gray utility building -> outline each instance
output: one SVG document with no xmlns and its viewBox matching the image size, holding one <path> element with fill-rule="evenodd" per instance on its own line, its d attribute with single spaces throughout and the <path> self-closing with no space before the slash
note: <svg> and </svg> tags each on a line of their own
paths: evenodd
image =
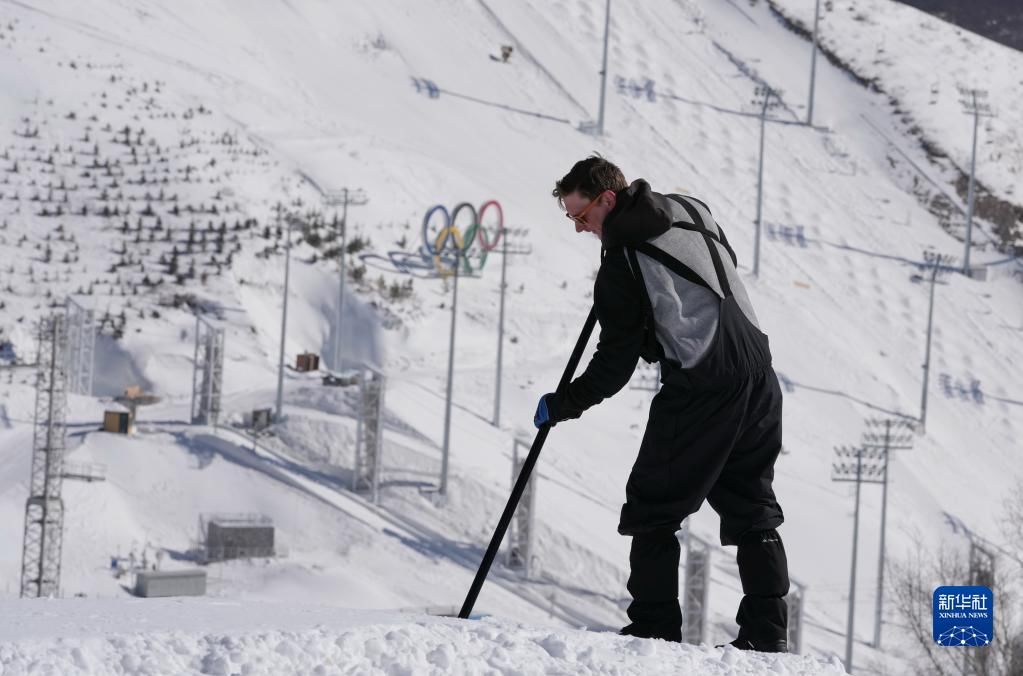
<svg viewBox="0 0 1023 676">
<path fill-rule="evenodd" d="M 135 595 L 141 597 L 200 596 L 206 595 L 206 572 L 202 570 L 181 570 L 179 571 L 153 571 L 137 572 L 135 580 Z"/>
<path fill-rule="evenodd" d="M 213 562 L 239 558 L 270 557 L 275 556 L 275 537 L 273 521 L 268 517 L 250 514 L 239 515 L 209 515 L 201 518 L 201 530 L 203 534 L 206 562 Z"/>
</svg>

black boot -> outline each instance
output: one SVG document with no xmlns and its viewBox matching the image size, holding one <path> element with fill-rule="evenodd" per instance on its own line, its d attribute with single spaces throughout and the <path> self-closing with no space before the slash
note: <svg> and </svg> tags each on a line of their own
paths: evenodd
<svg viewBox="0 0 1023 676">
<path fill-rule="evenodd" d="M 761 642 L 757 643 L 747 640 L 738 638 L 727 644 L 737 649 L 764 652 L 774 652 L 781 653 L 788 652 L 787 641 L 783 640 L 772 642 Z M 726 644 L 715 645 L 716 648 L 723 648 Z"/>
<path fill-rule="evenodd" d="M 677 619 L 660 619 L 664 617 L 671 617 L 678 609 L 678 601 L 662 604 L 660 609 L 653 604 L 643 604 L 637 605 L 636 601 L 629 608 L 630 616 L 645 616 L 647 619 L 638 619 L 620 630 L 620 635 L 660 639 L 673 642 L 682 642 L 680 612 Z"/>
<path fill-rule="evenodd" d="M 656 638 L 676 642 L 681 642 L 682 613 L 678 602 L 678 573 L 680 554 L 680 545 L 672 529 L 634 535 L 630 553 L 631 572 L 627 587 L 634 599 L 627 611 L 632 623 L 622 629 L 620 634 L 647 638 Z"/>
<path fill-rule="evenodd" d="M 789 589 L 787 559 L 781 537 L 775 529 L 747 532 L 738 543 L 737 562 L 744 595 L 735 618 L 739 628 L 738 638 L 731 644 L 739 649 L 769 652 L 787 652 L 787 631 L 788 609 L 784 598 Z"/>
</svg>

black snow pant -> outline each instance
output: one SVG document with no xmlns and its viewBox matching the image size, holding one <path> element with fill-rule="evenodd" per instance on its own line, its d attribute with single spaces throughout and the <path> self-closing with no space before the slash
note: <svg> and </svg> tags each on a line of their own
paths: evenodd
<svg viewBox="0 0 1023 676">
<path fill-rule="evenodd" d="M 680 548 L 676 533 L 685 518 L 699 510 L 705 498 L 721 518 L 720 537 L 722 545 L 738 545 L 737 560 L 744 595 L 736 617 L 740 639 L 769 642 L 787 637 L 787 608 L 784 597 L 789 588 L 786 553 L 776 528 L 785 520 L 772 488 L 775 461 L 781 449 L 782 396 L 774 370 L 767 365 L 725 387 L 708 388 L 690 383 L 672 386 L 670 373 L 653 403 L 641 448 L 626 487 L 627 501 L 622 510 L 619 533 L 633 536 L 628 589 L 634 599 L 627 611 L 632 623 L 625 633 L 675 640 L 680 638 L 681 613 L 678 601 Z"/>
</svg>

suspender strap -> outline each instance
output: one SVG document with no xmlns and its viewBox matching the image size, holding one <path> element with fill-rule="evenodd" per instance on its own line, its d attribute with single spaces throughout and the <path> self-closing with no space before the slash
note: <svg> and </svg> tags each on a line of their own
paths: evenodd
<svg viewBox="0 0 1023 676">
<path fill-rule="evenodd" d="M 706 209 L 708 213 L 710 213 L 710 209 L 708 205 L 704 202 L 696 197 L 690 196 L 686 196 L 686 199 L 691 200 L 701 205 Z"/>
<path fill-rule="evenodd" d="M 667 197 L 681 206 L 682 206 L 696 226 L 704 230 L 710 231 L 701 215 L 699 213 L 686 199 L 679 195 L 670 194 L 665 196 Z M 716 232 L 712 234 L 716 236 Z"/>
<path fill-rule="evenodd" d="M 709 235 L 704 234 L 704 239 L 710 253 L 720 286 L 725 298 L 731 297 L 732 294 L 724 266 L 716 246 Z"/>
<path fill-rule="evenodd" d="M 717 291 L 712 288 L 703 278 L 690 268 L 663 250 L 648 242 L 645 242 L 635 247 L 635 251 L 641 252 L 660 263 L 676 274 L 692 283 L 703 287 L 718 295 Z M 638 262 L 635 258 L 634 252 L 630 251 L 630 258 L 638 271 Z M 717 270 L 720 261 L 716 258 L 715 269 Z M 723 290 L 727 289 L 727 279 L 722 286 Z M 721 272 L 719 272 L 719 282 L 721 278 Z M 726 296 L 731 294 L 726 292 Z"/>
<path fill-rule="evenodd" d="M 724 231 L 719 224 L 716 224 L 721 236 L 720 240 L 723 245 L 726 249 L 732 261 L 734 267 L 738 267 L 737 261 L 737 257 L 734 251 L 730 245 L 725 235 Z"/>
<path fill-rule="evenodd" d="M 676 227 L 682 229 L 699 233 L 709 237 L 723 245 L 728 253 L 733 265 L 737 267 L 737 257 L 726 238 L 723 229 L 718 225 L 720 236 L 716 233 L 705 228 L 682 222 L 672 223 L 672 227 Z"/>
<path fill-rule="evenodd" d="M 693 224 L 681 222 L 673 223 L 673 227 L 678 227 L 682 229 L 698 232 L 710 237 L 724 246 L 732 260 L 734 266 L 737 266 L 737 258 L 733 250 L 727 240 L 722 229 L 717 225 L 719 233 L 707 228 L 706 223 L 697 210 L 682 197 L 674 194 L 668 194 L 668 198 L 682 206 L 693 222 Z M 705 204 L 694 199 L 706 208 Z"/>
<path fill-rule="evenodd" d="M 672 226 L 700 233 L 708 248 L 723 297 L 728 298 L 732 293 L 723 262 L 715 242 L 721 243 L 726 249 L 735 265 L 735 254 L 725 240 L 716 233 L 708 229 L 698 211 L 681 197 L 676 195 L 668 195 L 669 198 L 682 206 L 694 223 L 675 222 Z M 642 284 L 642 275 L 635 251 L 640 252 L 662 264 L 674 273 L 692 283 L 703 287 L 718 295 L 717 291 L 697 273 L 667 252 L 648 242 L 644 242 L 627 250 L 628 258 L 636 276 Z M 644 294 L 646 309 L 649 309 L 649 298 Z"/>
</svg>

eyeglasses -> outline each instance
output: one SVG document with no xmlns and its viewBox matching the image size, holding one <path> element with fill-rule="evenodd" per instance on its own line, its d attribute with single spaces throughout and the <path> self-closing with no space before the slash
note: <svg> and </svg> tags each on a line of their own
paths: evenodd
<svg viewBox="0 0 1023 676">
<path fill-rule="evenodd" d="M 575 222 L 581 224 L 585 224 L 585 216 L 596 203 L 599 198 L 603 193 L 602 193 L 596 197 L 585 207 L 577 214 L 574 215 L 566 212 L 566 217 Z"/>
</svg>

